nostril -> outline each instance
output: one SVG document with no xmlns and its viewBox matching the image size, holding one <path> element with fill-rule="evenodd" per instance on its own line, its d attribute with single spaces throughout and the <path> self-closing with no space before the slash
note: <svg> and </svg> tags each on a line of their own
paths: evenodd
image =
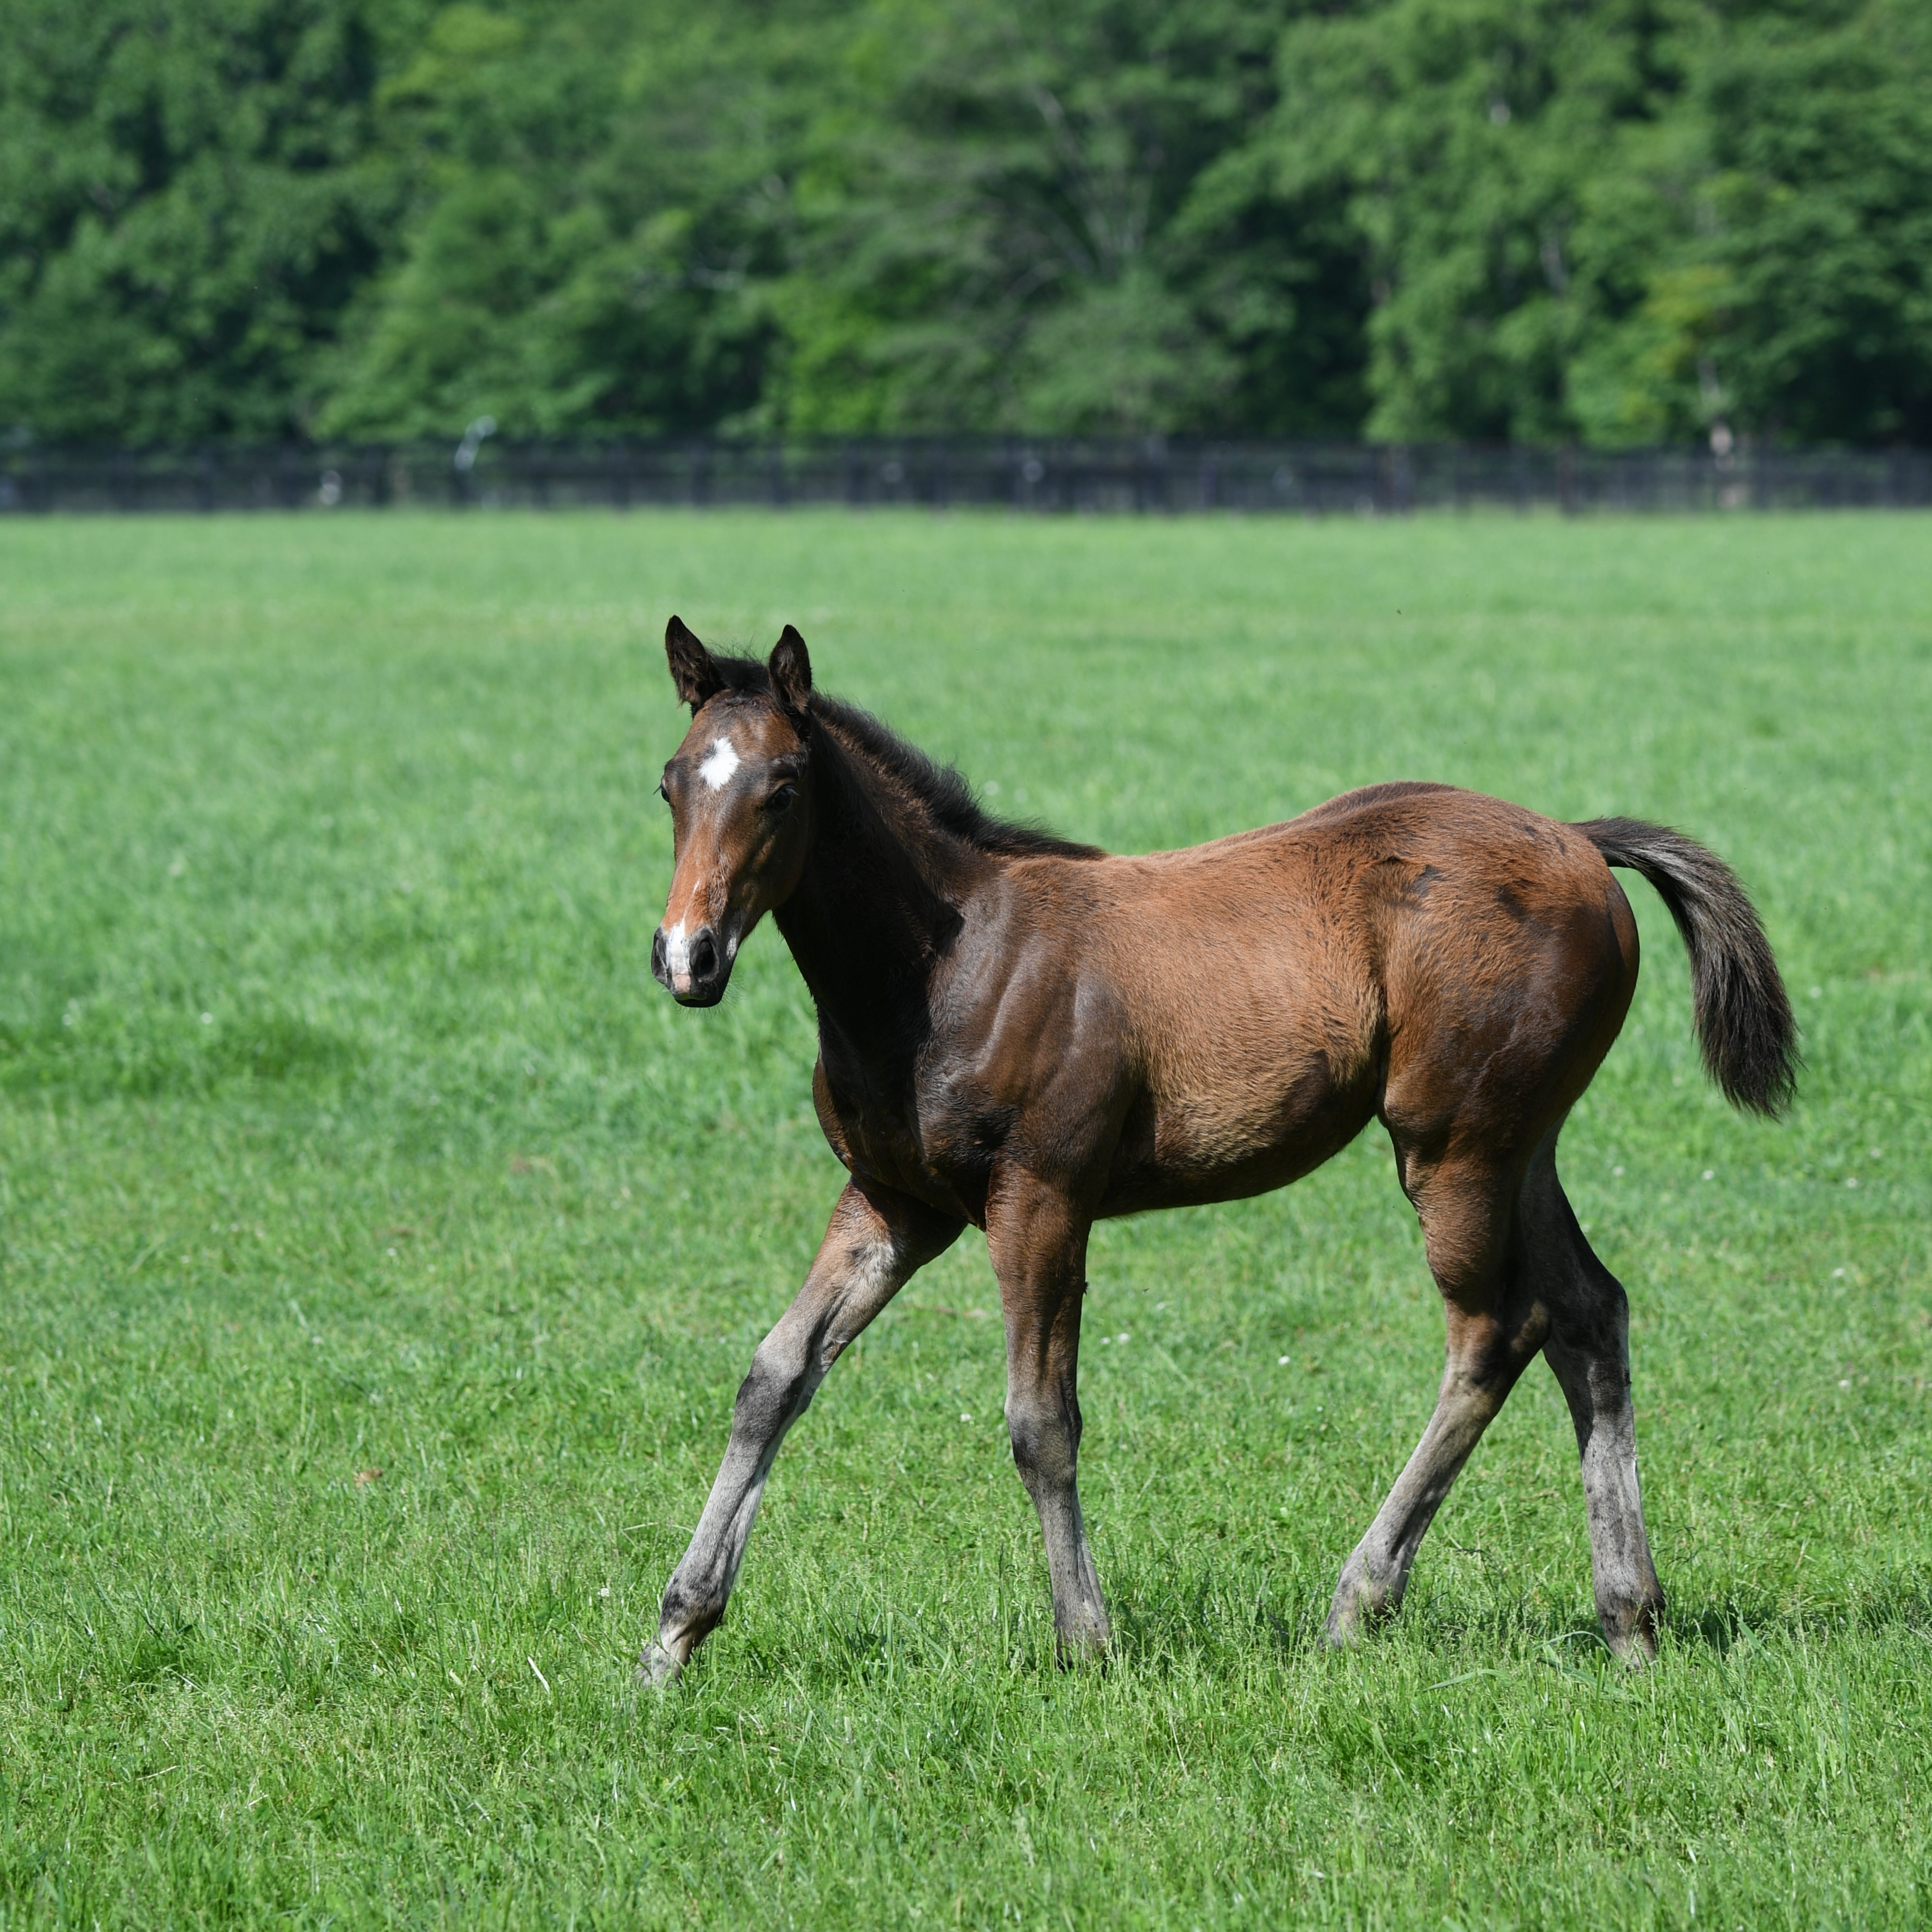
<svg viewBox="0 0 1932 1932">
<path fill-rule="evenodd" d="M 651 950 L 650 965 L 652 975 L 661 982 L 667 982 L 666 943 L 663 930 L 660 927 L 655 934 Z"/>
<path fill-rule="evenodd" d="M 690 948 L 690 969 L 694 980 L 707 981 L 715 976 L 718 968 L 718 953 L 713 936 L 710 928 L 700 932 L 692 941 Z"/>
</svg>

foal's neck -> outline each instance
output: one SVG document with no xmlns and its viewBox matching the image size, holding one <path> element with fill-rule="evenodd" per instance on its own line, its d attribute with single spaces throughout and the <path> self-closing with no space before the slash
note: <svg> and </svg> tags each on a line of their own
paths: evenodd
<svg viewBox="0 0 1932 1932">
<path fill-rule="evenodd" d="M 974 878 L 993 861 L 942 834 L 853 747 L 819 723 L 808 766 L 814 822 L 813 846 L 797 886 L 775 916 L 818 1006 L 820 1018 L 866 1060 L 877 1062 L 914 1051 L 928 1030 L 928 991 L 934 967 L 950 948 L 963 922 L 957 903 Z"/>
</svg>

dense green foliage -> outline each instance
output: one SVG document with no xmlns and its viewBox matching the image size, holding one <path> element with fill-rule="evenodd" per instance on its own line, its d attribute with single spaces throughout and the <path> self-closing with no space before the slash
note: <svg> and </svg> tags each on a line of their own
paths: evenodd
<svg viewBox="0 0 1932 1932">
<path fill-rule="evenodd" d="M 394 246 L 408 200 L 380 148 L 370 103 L 383 64 L 398 51 L 378 30 L 386 10 L 334 0 L 311 6 L 225 0 L 170 7 L 130 0 L 5 0 L 0 6 L 0 422 L 54 436 L 164 442 L 220 434 L 279 436 L 296 423 L 350 303 Z"/>
<path fill-rule="evenodd" d="M 1583 436 L 1608 443 L 1671 440 L 1718 424 L 1814 437 L 1932 436 L 1932 14 L 1916 0 L 1784 6 L 1685 6 L 1654 0 L 1391 0 L 1298 21 L 1283 44 L 1281 164 L 1303 190 L 1344 184 L 1373 277 L 1371 429 L 1384 436 Z"/>
<path fill-rule="evenodd" d="M 1924 518 L 1145 522 L 604 514 L 0 524 L 0 1926 L 437 1925 L 1922 1927 L 1932 1913 L 1932 545 Z M 1701 1077 L 1680 946 L 1658 900 L 1631 880 L 1646 956 L 1631 1019 L 1564 1136 L 1562 1172 L 1596 1245 L 1629 1286 L 1646 1501 L 1671 1609 L 1656 1669 L 1626 1679 L 1598 1642 L 1574 1438 L 1552 1377 L 1532 1370 L 1443 1510 L 1398 1624 L 1346 1658 L 1316 1642 L 1334 1576 L 1430 1412 L 1442 1317 L 1378 1130 L 1291 1190 L 1100 1231 L 1082 1355 L 1083 1492 L 1120 1641 L 1104 1678 L 1056 1672 L 1040 1537 L 1004 1438 L 995 1292 L 976 1236 L 919 1277 L 840 1365 L 784 1448 L 730 1616 L 674 1694 L 631 1702 L 631 1666 L 718 1461 L 738 1378 L 806 1264 L 841 1177 L 812 1119 L 810 1008 L 776 935 L 755 934 L 717 1012 L 676 1010 L 647 973 L 670 860 L 656 773 L 682 729 L 656 641 L 672 607 L 717 642 L 764 643 L 796 618 L 826 686 L 876 707 L 1014 809 L 1122 849 L 1197 841 L 1396 775 L 1461 780 L 1562 814 L 1648 814 L 1711 839 L 1756 894 L 1797 997 L 1809 1067 L 1788 1124 L 1739 1119 Z"/>
<path fill-rule="evenodd" d="M 51 439 L 454 436 L 485 412 L 512 435 L 953 429 L 1675 441 L 1715 430 L 1810 440 L 1932 440 L 1932 14 L 1919 0 L 734 0 L 704 8 L 643 0 L 0 0 L 0 427 Z"/>
</svg>

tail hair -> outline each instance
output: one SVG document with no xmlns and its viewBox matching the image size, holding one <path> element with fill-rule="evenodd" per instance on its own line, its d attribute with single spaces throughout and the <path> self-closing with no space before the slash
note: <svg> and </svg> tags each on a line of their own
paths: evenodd
<svg viewBox="0 0 1932 1932">
<path fill-rule="evenodd" d="M 1794 1016 L 1769 943 L 1750 900 L 1729 867 L 1711 850 L 1670 828 L 1626 818 L 1606 818 L 1579 825 L 1610 865 L 1636 871 L 1655 889 L 1672 914 L 1690 956 L 1696 1028 L 1706 1070 L 1733 1105 L 1768 1115 L 1781 1114 L 1792 1100 L 1800 1062 Z"/>
</svg>

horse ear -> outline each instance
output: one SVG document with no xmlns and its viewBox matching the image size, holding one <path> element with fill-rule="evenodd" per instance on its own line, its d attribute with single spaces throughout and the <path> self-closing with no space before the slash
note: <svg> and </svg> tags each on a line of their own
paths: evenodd
<svg viewBox="0 0 1932 1932">
<path fill-rule="evenodd" d="M 665 650 L 670 671 L 680 700 L 689 705 L 694 713 L 710 698 L 724 688 L 724 681 L 707 650 L 676 615 L 669 619 L 665 634 Z"/>
<path fill-rule="evenodd" d="M 802 730 L 809 722 L 808 701 L 812 688 L 811 665 L 805 641 L 794 626 L 787 623 L 767 662 L 773 692 L 792 722 Z"/>
</svg>

